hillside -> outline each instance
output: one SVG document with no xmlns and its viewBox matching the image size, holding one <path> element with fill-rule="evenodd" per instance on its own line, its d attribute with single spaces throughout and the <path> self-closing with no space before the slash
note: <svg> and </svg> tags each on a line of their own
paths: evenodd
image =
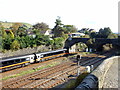
<svg viewBox="0 0 120 90">
<path fill-rule="evenodd" d="M 29 28 L 33 26 L 32 25 L 28 23 L 18 22 L 4 22 L 0 21 L 0 24 L 5 28 L 9 28 L 15 23 L 21 23 L 25 25 Z"/>
</svg>

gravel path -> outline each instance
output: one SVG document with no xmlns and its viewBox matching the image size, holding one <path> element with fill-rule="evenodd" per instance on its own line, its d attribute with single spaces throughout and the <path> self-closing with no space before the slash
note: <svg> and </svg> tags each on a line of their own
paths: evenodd
<svg viewBox="0 0 120 90">
<path fill-rule="evenodd" d="M 115 59 L 114 62 L 106 74 L 104 81 L 104 82 L 103 88 L 118 88 L 118 84 L 119 86 L 118 81 L 118 71 L 120 71 L 120 68 L 118 70 L 118 66 L 120 67 L 119 65 L 120 65 L 120 63 L 118 65 L 118 61 L 119 63 L 120 61 L 120 57 L 119 59 Z"/>
</svg>

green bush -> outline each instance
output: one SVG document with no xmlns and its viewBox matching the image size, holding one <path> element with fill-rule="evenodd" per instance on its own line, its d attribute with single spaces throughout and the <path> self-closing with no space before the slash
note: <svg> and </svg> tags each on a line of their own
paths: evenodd
<svg viewBox="0 0 120 90">
<path fill-rule="evenodd" d="M 10 46 L 12 50 L 18 50 L 20 47 L 20 45 L 18 41 L 16 40 L 14 40 L 11 45 L 12 46 Z"/>
<path fill-rule="evenodd" d="M 81 74 L 77 77 L 75 84 L 76 88 L 83 80 L 89 73 L 86 72 Z"/>
<path fill-rule="evenodd" d="M 71 80 L 67 85 L 66 83 L 64 90 L 73 90 L 74 87 L 75 89 L 75 83 L 76 81 L 75 80 Z"/>
<path fill-rule="evenodd" d="M 74 88 L 76 88 L 83 80 L 89 73 L 85 72 L 81 74 L 77 77 L 77 79 L 76 80 L 72 80 L 66 84 L 64 90 L 74 90 Z"/>
</svg>

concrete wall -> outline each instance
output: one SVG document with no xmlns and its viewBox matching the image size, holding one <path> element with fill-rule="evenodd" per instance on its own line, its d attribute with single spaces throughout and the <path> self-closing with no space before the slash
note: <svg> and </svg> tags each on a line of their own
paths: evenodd
<svg viewBox="0 0 120 90">
<path fill-rule="evenodd" d="M 91 73 L 91 75 L 95 75 L 96 78 L 98 78 L 98 86 L 97 86 L 98 88 L 102 88 L 104 84 L 105 81 L 104 81 L 106 74 L 110 68 L 111 66 L 114 63 L 114 60 L 117 60 L 120 59 L 120 56 L 114 56 L 105 60 Z M 96 81 L 92 82 L 89 81 L 89 78 L 87 78 L 89 75 L 82 81 L 85 81 L 85 79 L 86 79 L 86 83 L 87 83 L 86 85 L 88 84 L 88 86 L 94 86 L 95 83 Z M 81 88 L 81 84 L 75 90 L 78 90 L 79 88 Z M 108 79 L 113 77 L 110 77 Z M 91 84 L 89 85 L 89 84 Z M 87 79 L 86 78 L 87 78 Z M 87 80 L 88 79 L 88 80 Z M 82 90 L 82 89 L 81 90 Z"/>
<path fill-rule="evenodd" d="M 120 58 L 120 56 L 115 56 L 110 58 L 109 58 L 103 61 L 103 63 L 98 66 L 92 73 L 94 75 L 97 77 L 98 77 L 99 82 L 99 86 L 97 87 L 102 88 L 103 87 L 104 81 L 105 76 L 107 72 L 113 63 L 114 61 L 115 60 L 119 58 Z"/>
</svg>

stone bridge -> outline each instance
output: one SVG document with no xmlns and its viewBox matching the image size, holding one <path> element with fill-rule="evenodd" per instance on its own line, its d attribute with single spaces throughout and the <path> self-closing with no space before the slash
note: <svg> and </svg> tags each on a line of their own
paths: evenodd
<svg viewBox="0 0 120 90">
<path fill-rule="evenodd" d="M 103 45 L 108 44 L 112 44 L 114 46 L 119 46 L 120 48 L 119 42 L 120 40 L 118 39 L 111 39 L 97 38 L 93 39 L 92 43 L 93 41 L 93 44 L 92 45 L 88 45 L 87 41 L 91 39 L 89 38 L 68 38 L 65 43 L 64 48 L 66 48 L 70 50 L 71 48 L 73 52 L 75 52 L 75 48 L 73 46 L 77 43 L 81 42 L 86 44 L 88 47 L 89 48 L 96 49 L 96 50 L 101 47 L 101 49 Z M 72 47 L 73 47 L 73 48 L 72 49 Z"/>
</svg>

